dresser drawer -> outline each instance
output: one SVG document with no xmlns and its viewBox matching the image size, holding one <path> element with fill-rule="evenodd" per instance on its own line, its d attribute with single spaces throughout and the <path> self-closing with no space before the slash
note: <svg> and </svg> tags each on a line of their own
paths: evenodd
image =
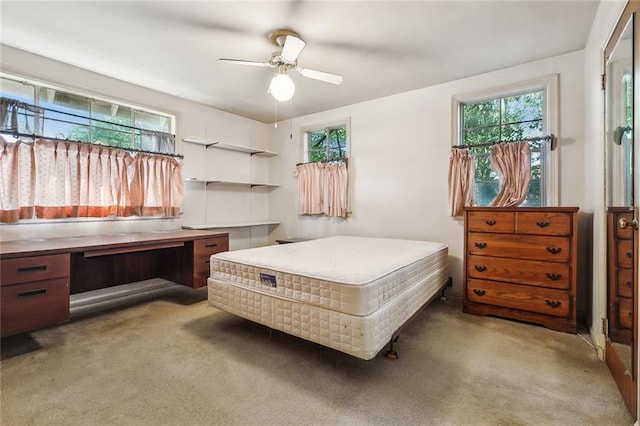
<svg viewBox="0 0 640 426">
<path fill-rule="evenodd" d="M 513 284 L 508 284 L 487 280 L 479 280 L 469 278 L 467 282 L 467 299 L 474 302 L 492 305 L 559 317 L 568 317 L 570 310 L 570 302 L 568 293 L 560 290 L 549 289 Z"/>
<path fill-rule="evenodd" d="M 69 320 L 69 277 L 11 285 L 5 285 L 0 288 L 0 326 L 2 336 L 10 335 L 56 324 Z"/>
<path fill-rule="evenodd" d="M 504 257 L 519 259 L 541 260 L 557 262 L 567 262 L 570 257 L 570 250 L 571 246 L 570 239 L 566 237 L 546 236 L 537 236 L 506 234 L 472 233 L 468 233 L 468 254 Z"/>
<path fill-rule="evenodd" d="M 568 289 L 570 282 L 570 265 L 566 263 L 536 261 L 483 256 L 469 255 L 467 259 L 467 273 L 469 277 L 494 280 L 559 289 Z"/>
<path fill-rule="evenodd" d="M 467 226 L 469 231 L 482 232 L 511 233 L 515 231 L 515 214 L 510 212 L 470 211 L 467 216 L 468 223 Z"/>
<path fill-rule="evenodd" d="M 626 297 L 631 298 L 633 291 L 633 278 L 632 269 L 624 268 L 618 268 L 616 274 L 616 294 L 621 297 Z"/>
<path fill-rule="evenodd" d="M 631 305 L 631 299 L 620 299 L 618 302 L 618 313 L 619 327 L 626 329 L 630 329 L 633 321 Z"/>
<path fill-rule="evenodd" d="M 633 226 L 627 226 L 623 229 L 618 226 L 618 221 L 622 218 L 626 219 L 627 223 L 631 224 L 635 214 L 631 211 L 627 212 L 618 212 L 614 214 L 614 221 L 613 225 L 615 230 L 615 235 L 616 239 L 631 239 L 633 232 Z"/>
<path fill-rule="evenodd" d="M 60 254 L 45 256 L 25 257 L 13 259 L 4 259 L 0 260 L 0 282 L 2 286 L 41 280 L 64 277 L 68 277 L 70 273 L 70 254 Z"/>
<path fill-rule="evenodd" d="M 571 214 L 560 212 L 516 212 L 516 234 L 550 235 L 567 236 L 571 234 Z"/>
<path fill-rule="evenodd" d="M 633 253 L 632 246 L 632 240 L 620 240 L 616 242 L 616 253 L 617 251 L 616 259 L 618 267 L 627 268 L 631 268 L 632 266 Z"/>
</svg>

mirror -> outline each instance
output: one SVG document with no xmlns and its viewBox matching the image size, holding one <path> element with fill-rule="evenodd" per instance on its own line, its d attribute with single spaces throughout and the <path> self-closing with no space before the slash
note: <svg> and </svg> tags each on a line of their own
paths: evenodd
<svg viewBox="0 0 640 426">
<path fill-rule="evenodd" d="M 637 289 L 638 241 L 638 224 L 637 205 L 639 198 L 634 180 L 638 166 L 634 137 L 634 63 L 637 59 L 634 55 L 634 11 L 627 8 L 623 14 L 605 51 L 605 192 L 607 223 L 607 300 L 606 361 L 630 411 L 635 419 L 637 406 L 636 366 L 637 348 L 637 315 L 634 309 Z"/>
</svg>

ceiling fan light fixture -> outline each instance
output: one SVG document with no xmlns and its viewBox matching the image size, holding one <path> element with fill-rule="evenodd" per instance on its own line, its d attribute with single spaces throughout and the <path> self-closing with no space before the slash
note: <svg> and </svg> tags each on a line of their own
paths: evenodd
<svg viewBox="0 0 640 426">
<path fill-rule="evenodd" d="M 290 100 L 293 96 L 295 92 L 295 85 L 293 81 L 288 74 L 279 72 L 274 75 L 274 76 L 270 84 L 270 90 L 271 94 L 277 101 L 284 102 Z"/>
</svg>

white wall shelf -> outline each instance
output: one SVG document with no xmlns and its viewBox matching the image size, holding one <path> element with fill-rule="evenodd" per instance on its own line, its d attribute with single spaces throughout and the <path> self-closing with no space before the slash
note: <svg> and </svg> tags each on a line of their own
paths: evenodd
<svg viewBox="0 0 640 426">
<path fill-rule="evenodd" d="M 209 185 L 224 185 L 251 188 L 275 188 L 280 186 L 278 184 L 250 181 L 242 181 L 208 178 L 199 178 L 195 177 L 185 179 L 185 182 L 193 182 L 202 184 L 204 189 L 205 221 L 212 221 L 213 223 L 183 225 L 182 227 L 186 229 L 202 230 L 211 229 L 244 228 L 250 228 L 260 226 L 277 226 L 281 222 L 269 220 L 253 220 L 234 222 L 217 222 L 208 217 L 206 209 L 207 203 L 207 194 Z M 204 147 L 206 152 L 210 149 L 219 149 L 247 154 L 251 157 L 255 156 L 260 157 L 273 157 L 278 155 L 277 153 L 265 150 L 225 143 L 211 139 L 194 137 L 196 138 L 184 138 L 183 142 L 200 145 Z M 251 207 L 248 214 L 251 216 Z"/>
<path fill-rule="evenodd" d="M 216 184 L 231 185 L 248 186 L 252 188 L 255 187 L 280 187 L 276 184 L 257 182 L 234 181 L 215 179 L 186 178 L 185 181 L 190 182 L 200 182 L 206 184 Z"/>
<path fill-rule="evenodd" d="M 240 222 L 228 223 L 206 224 L 184 225 L 181 227 L 185 229 L 200 230 L 216 229 L 233 228 L 250 227 L 259 226 L 269 226 L 278 225 L 281 223 L 277 221 L 270 221 L 254 221 Z"/>
<path fill-rule="evenodd" d="M 277 156 L 277 153 L 261 149 L 251 148 L 233 144 L 229 144 L 204 138 L 183 138 L 184 142 L 197 144 L 204 145 L 207 149 L 212 148 L 222 149 L 227 150 L 245 153 L 252 155 L 260 156 L 269 157 Z"/>
</svg>

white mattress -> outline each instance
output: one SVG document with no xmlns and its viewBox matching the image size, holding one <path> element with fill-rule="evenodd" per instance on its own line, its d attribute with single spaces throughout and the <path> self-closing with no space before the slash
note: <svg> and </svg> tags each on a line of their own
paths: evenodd
<svg viewBox="0 0 640 426">
<path fill-rule="evenodd" d="M 209 303 L 213 306 L 255 322 L 338 350 L 363 359 L 373 358 L 389 341 L 395 332 L 427 302 L 432 299 L 448 281 L 447 248 L 444 244 L 418 241 L 355 237 L 331 237 L 307 242 L 220 253 L 211 257 L 211 275 L 208 281 Z M 261 282 L 260 273 L 268 275 Z"/>
<path fill-rule="evenodd" d="M 337 236 L 304 242 L 219 253 L 211 257 L 211 278 L 262 293 L 321 307 L 351 315 L 366 316 L 378 310 L 399 293 L 441 268 L 447 261 L 447 247 L 440 243 L 410 240 Z"/>
</svg>

